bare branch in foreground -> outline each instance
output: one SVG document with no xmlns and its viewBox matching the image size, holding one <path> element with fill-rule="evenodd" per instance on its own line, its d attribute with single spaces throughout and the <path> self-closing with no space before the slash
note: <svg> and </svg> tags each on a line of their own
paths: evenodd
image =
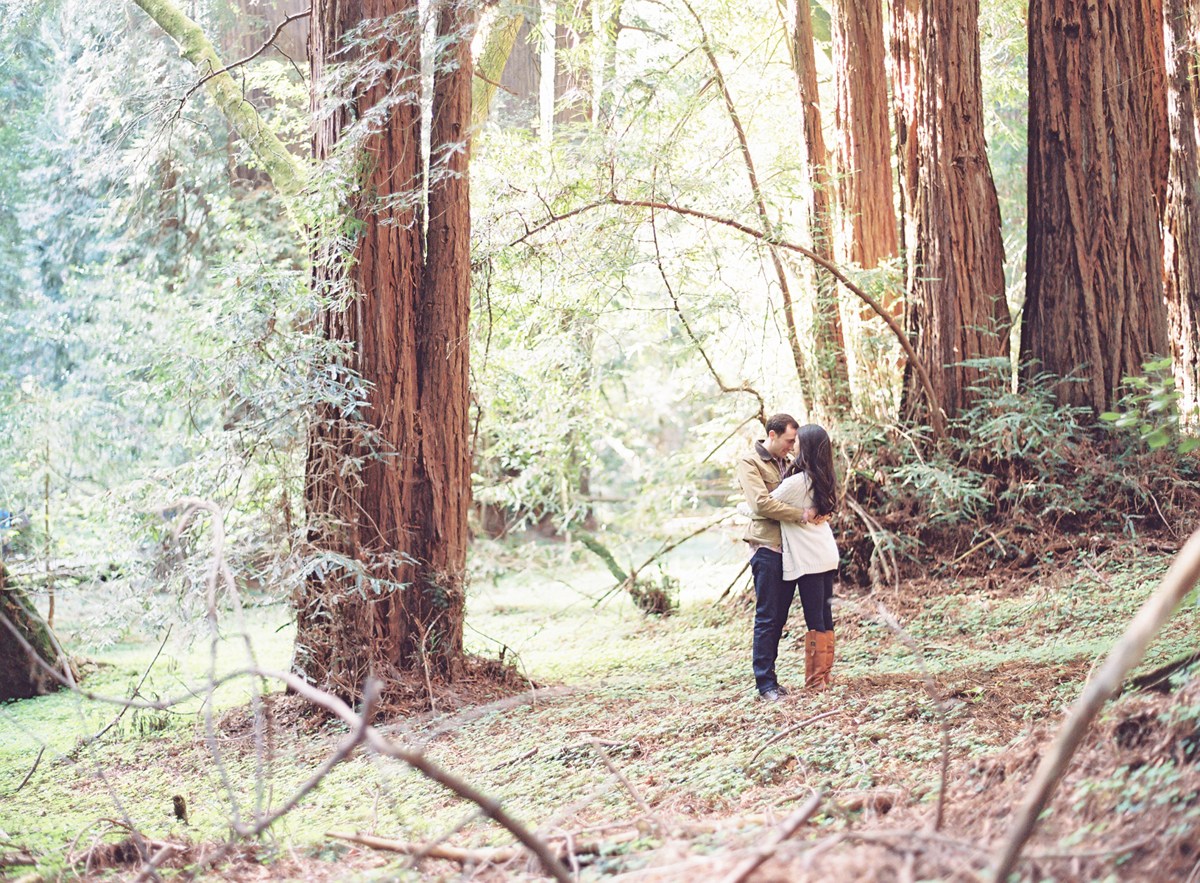
<svg viewBox="0 0 1200 883">
<path fill-rule="evenodd" d="M 456 776 L 429 761 L 423 754 L 394 745 L 372 726 L 366 726 L 365 741 L 379 754 L 399 759 L 457 795 L 479 806 L 485 815 L 505 828 L 539 858 L 546 872 L 562 883 L 573 883 L 570 874 L 548 846 L 520 822 L 508 815 L 498 800 L 487 796 Z M 359 725 L 360 717 L 343 700 L 315 687 L 292 673 L 262 671 L 249 672 L 281 681 L 298 694 L 331 712 L 353 727 Z"/>
<path fill-rule="evenodd" d="M 1126 676 L 1144 657 L 1147 646 L 1200 578 L 1200 529 L 1189 539 L 1154 593 L 1143 605 L 1074 705 L 1068 719 L 1062 726 L 1051 748 L 1043 757 L 1003 844 L 997 852 L 990 879 L 994 883 L 1004 883 L 1079 744 L 1083 739 L 1093 719 L 1105 702 L 1119 690 Z"/>
<path fill-rule="evenodd" d="M 721 881 L 721 883 L 744 883 L 747 877 L 764 862 L 773 855 L 778 846 L 793 835 L 817 810 L 823 799 L 822 792 L 815 792 L 797 811 L 787 818 L 753 855 L 746 859 Z"/>
</svg>

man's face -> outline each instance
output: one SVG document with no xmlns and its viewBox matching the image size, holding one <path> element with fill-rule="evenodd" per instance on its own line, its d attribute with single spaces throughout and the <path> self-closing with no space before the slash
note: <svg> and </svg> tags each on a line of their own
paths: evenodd
<svg viewBox="0 0 1200 883">
<path fill-rule="evenodd" d="M 780 458 L 793 449 L 797 436 L 797 428 L 789 425 L 782 434 L 778 434 L 773 431 L 769 432 L 767 440 L 764 446 L 773 457 Z"/>
</svg>

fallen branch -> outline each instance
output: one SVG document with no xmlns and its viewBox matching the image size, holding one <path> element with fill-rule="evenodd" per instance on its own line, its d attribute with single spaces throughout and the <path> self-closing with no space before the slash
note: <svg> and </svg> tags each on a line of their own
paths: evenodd
<svg viewBox="0 0 1200 883">
<path fill-rule="evenodd" d="M 839 709 L 835 709 L 821 714 L 801 722 L 777 734 L 766 741 L 755 753 L 747 763 L 747 767 L 752 766 L 757 759 L 767 747 L 781 740 L 787 736 L 804 728 L 811 724 L 823 719 L 839 713 Z"/>
<path fill-rule="evenodd" d="M 44 744 L 39 751 L 34 763 L 29 771 L 13 793 L 19 792 L 29 781 L 38 767 L 46 749 Z"/>
<path fill-rule="evenodd" d="M 508 830 L 540 860 L 545 871 L 562 883 L 574 883 L 569 873 L 552 850 L 526 827 L 507 813 L 498 800 L 487 796 L 469 784 L 428 760 L 423 754 L 396 746 L 373 727 L 366 726 L 365 738 L 370 747 L 379 754 L 399 759 L 457 795 L 475 804 L 490 818 Z M 361 719 L 343 700 L 311 685 L 298 676 L 285 672 L 252 671 L 243 673 L 276 679 L 283 682 L 296 693 L 331 712 L 353 727 L 359 726 Z"/>
<path fill-rule="evenodd" d="M 1002 846 L 997 852 L 990 879 L 994 883 L 1004 883 L 1075 751 L 1086 734 L 1092 720 L 1109 698 L 1119 690 L 1128 672 L 1142 660 L 1148 645 L 1200 578 L 1200 530 L 1189 539 L 1155 592 L 1143 605 L 1075 704 L 1068 719 L 1062 726 L 1050 750 L 1042 759 Z"/>
<path fill-rule="evenodd" d="M 823 799 L 821 792 L 815 792 L 797 811 L 787 818 L 765 842 L 757 849 L 753 855 L 746 859 L 721 881 L 721 883 L 743 883 L 747 877 L 773 854 L 780 844 L 791 837 L 817 810 Z"/>
<path fill-rule="evenodd" d="M 748 558 L 746 562 L 731 582 L 721 594 L 715 603 L 718 605 L 723 602 L 730 592 L 750 566 L 751 561 Z"/>
</svg>

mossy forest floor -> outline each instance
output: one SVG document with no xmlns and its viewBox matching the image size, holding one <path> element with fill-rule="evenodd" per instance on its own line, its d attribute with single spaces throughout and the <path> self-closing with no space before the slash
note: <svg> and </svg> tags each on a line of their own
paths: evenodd
<svg viewBox="0 0 1200 883">
<path fill-rule="evenodd" d="M 376 723 L 398 744 L 423 747 L 428 758 L 481 791 L 555 845 L 578 880 L 734 880 L 747 857 L 768 854 L 749 881 L 981 880 L 1036 765 L 1069 705 L 1168 567 L 1171 555 L 1129 539 L 1096 553 L 1085 544 L 1025 567 L 961 575 L 949 567 L 877 592 L 839 585 L 836 684 L 822 695 L 797 691 L 775 705 L 757 700 L 748 669 L 751 612 L 743 578 L 725 601 L 716 601 L 740 566 L 732 543 L 702 557 L 682 546 L 670 567 L 683 586 L 681 610 L 668 617 L 646 617 L 608 588 L 603 575 L 570 563 L 554 568 L 513 567 L 474 579 L 467 626 L 468 642 L 482 656 L 503 659 L 540 688 L 505 702 L 485 675 L 434 689 L 434 702 Z M 163 854 L 158 877 L 245 880 L 510 880 L 545 877 L 540 868 L 476 808 L 402 764 L 360 749 L 260 837 L 210 858 L 231 839 L 231 819 L 245 825 L 286 801 L 347 735 L 347 726 L 282 693 L 271 694 L 263 729 L 254 728 L 247 679 L 216 691 L 211 734 L 205 719 L 212 642 L 202 626 L 183 623 L 165 638 L 131 625 L 119 644 L 85 650 L 83 689 L 98 695 L 195 696 L 167 711 L 129 711 L 98 740 L 82 742 L 117 718 L 120 707 L 65 693 L 0 706 L 0 878 L 151 880 L 129 838 L 133 830 Z M 1200 691 L 1186 686 L 1172 691 L 1127 690 L 1093 727 L 1019 865 L 1020 880 L 1200 880 Z M 288 611 L 283 603 L 261 597 L 245 621 L 258 665 L 286 670 L 292 650 Z M 1140 674 L 1197 648 L 1197 607 L 1189 600 L 1151 647 Z M 81 588 L 59 598 L 58 630 L 68 641 L 79 636 L 105 588 Z M 796 604 L 778 665 L 784 684 L 801 686 L 803 619 Z M 224 616 L 215 672 L 246 665 L 246 645 L 232 615 Z M 437 847 L 433 857 L 414 858 L 329 835 L 358 835 Z M 777 845 L 779 826 L 816 792 L 822 797 L 810 820 Z M 911 645 L 879 621 L 880 604 L 902 624 Z M 944 743 L 950 760 L 944 796 L 940 786 Z M 175 818 L 176 796 L 184 799 L 188 822 Z M 945 809 L 940 831 L 933 828 L 940 795 Z"/>
</svg>

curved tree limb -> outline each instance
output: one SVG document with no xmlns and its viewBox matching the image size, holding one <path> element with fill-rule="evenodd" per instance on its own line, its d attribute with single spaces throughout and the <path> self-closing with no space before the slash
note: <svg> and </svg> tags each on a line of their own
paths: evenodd
<svg viewBox="0 0 1200 883">
<path fill-rule="evenodd" d="M 1050 750 L 1043 757 L 1001 848 L 997 852 L 989 879 L 994 883 L 1006 881 L 1023 847 L 1092 721 L 1106 701 L 1119 690 L 1126 676 L 1142 659 L 1149 644 L 1200 578 L 1200 529 L 1189 539 L 1152 596 L 1145 602 L 1074 705 L 1068 719 L 1062 726 Z"/>
<path fill-rule="evenodd" d="M 291 15 L 287 15 L 281 23 L 277 26 L 272 34 L 259 49 L 249 55 L 222 68 L 206 75 L 191 87 L 185 95 L 185 99 L 190 96 L 199 88 L 213 78 L 247 64 L 264 53 L 269 48 L 274 45 L 276 40 L 286 25 L 296 20 L 311 16 L 311 9 Z"/>
<path fill-rule="evenodd" d="M 749 236 L 804 256 L 818 264 L 883 319 L 904 350 L 917 373 L 930 408 L 931 427 L 936 439 L 945 438 L 946 431 L 943 413 L 926 368 L 903 330 L 889 312 L 864 290 L 852 282 L 841 268 L 806 247 L 780 239 L 773 239 L 757 229 L 731 219 L 680 206 L 648 200 L 633 200 L 621 198 L 611 192 L 606 198 L 577 207 L 561 214 L 551 214 L 547 219 L 533 227 L 527 227 L 526 232 L 508 245 L 516 245 L 554 224 L 589 211 L 612 205 L 627 207 L 658 209 L 728 227 Z"/>
<path fill-rule="evenodd" d="M 234 129 L 247 143 L 256 157 L 262 162 L 277 190 L 289 199 L 298 195 L 306 183 L 307 174 L 305 166 L 295 158 L 261 117 L 255 107 L 243 97 L 241 89 L 221 60 L 212 44 L 198 24 L 186 16 L 172 0 L 133 0 L 136 4 L 162 28 L 179 47 L 181 55 L 193 64 L 204 77 L 202 81 L 213 100 Z"/>
</svg>

